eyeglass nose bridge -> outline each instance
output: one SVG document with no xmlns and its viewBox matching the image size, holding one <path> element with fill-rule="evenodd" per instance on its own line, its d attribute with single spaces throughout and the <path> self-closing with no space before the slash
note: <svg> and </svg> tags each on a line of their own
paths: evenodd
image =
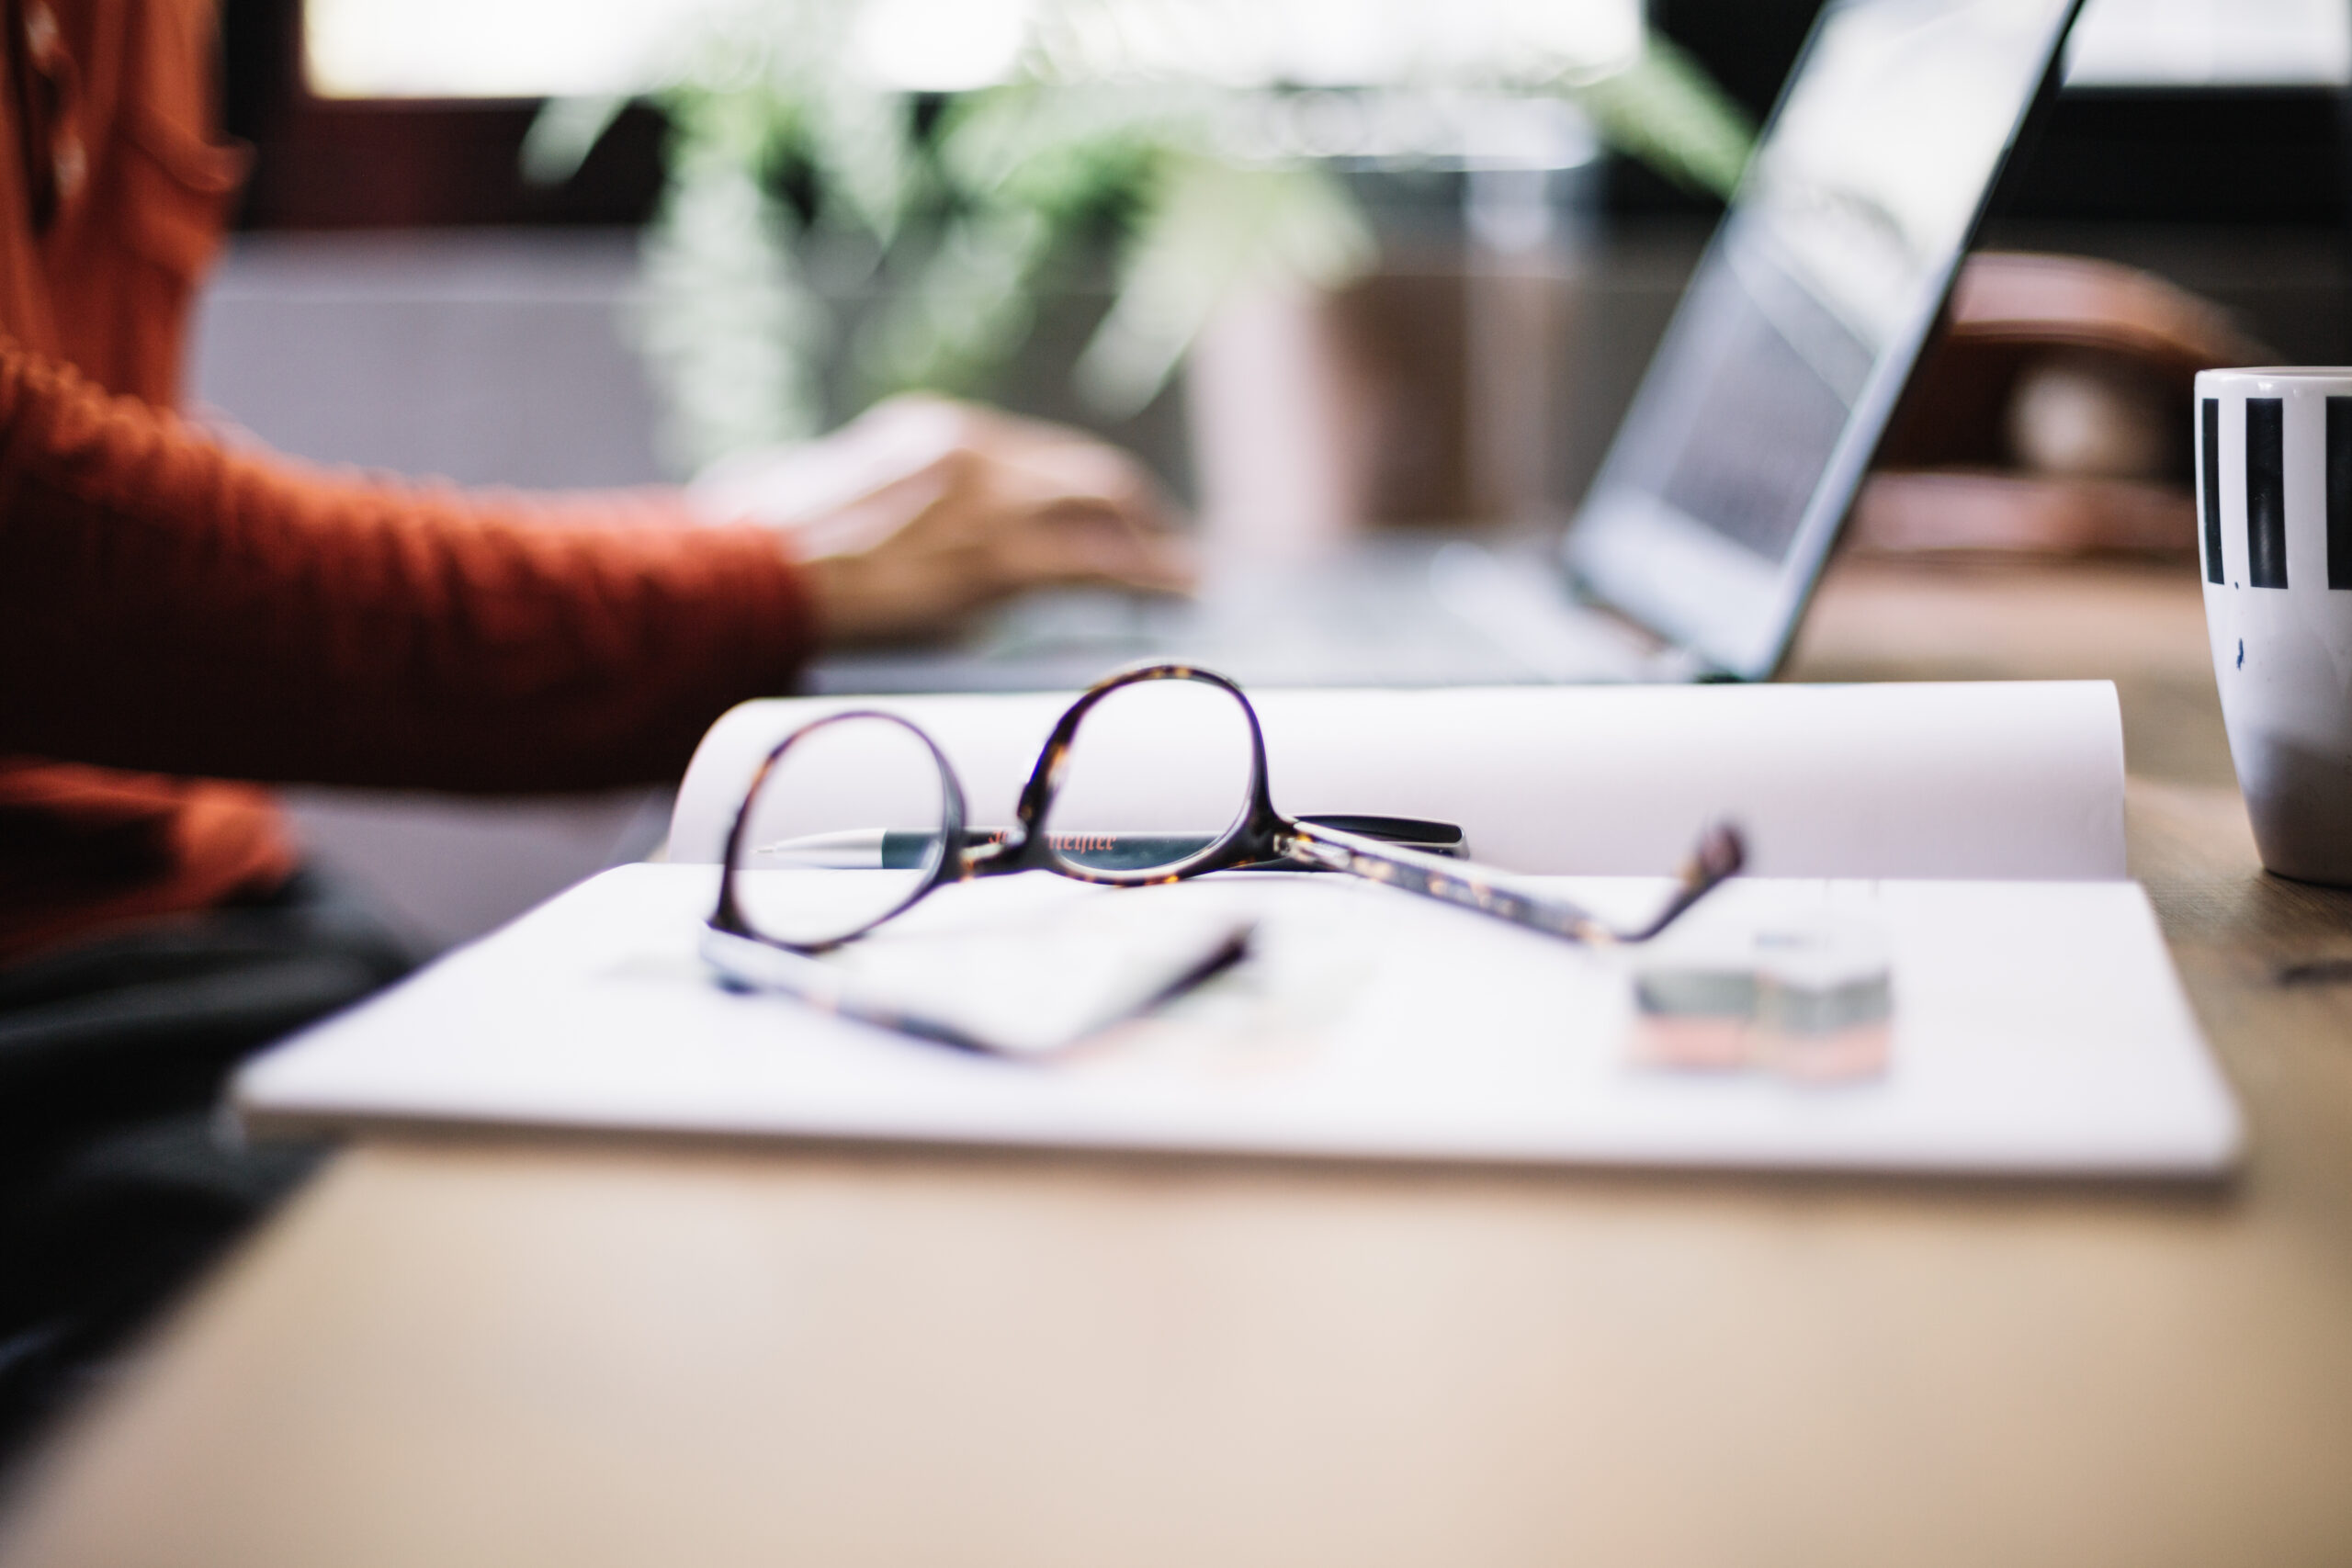
<svg viewBox="0 0 2352 1568">
<path fill-rule="evenodd" d="M 1018 863 L 1043 866 L 1052 858 L 1045 822 L 1062 784 L 1077 730 L 1092 709 L 1114 693 L 1136 684 L 1161 680 L 1193 681 L 1225 692 L 1240 706 L 1250 747 L 1248 808 L 1199 859 L 1228 859 L 1214 852 L 1228 850 L 1237 843 L 1268 845 L 1284 822 L 1272 805 L 1263 730 L 1255 706 L 1234 681 L 1221 674 L 1183 662 L 1154 661 L 1115 671 L 1091 684 L 1057 720 L 1018 799 L 1014 818 L 1023 837 Z M 1105 877 L 1101 880 L 1125 882 L 1125 877 Z"/>
</svg>

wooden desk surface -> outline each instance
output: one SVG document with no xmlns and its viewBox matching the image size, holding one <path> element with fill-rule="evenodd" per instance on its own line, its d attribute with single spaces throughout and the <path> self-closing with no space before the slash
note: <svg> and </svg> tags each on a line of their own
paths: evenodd
<svg viewBox="0 0 2352 1568">
<path fill-rule="evenodd" d="M 2134 768 L 2129 839 L 2192 996 L 2250 1115 L 2252 1159 L 2222 1190 L 1342 1168 L 1192 1162 L 413 1142 L 355 1148 L 177 1317 L 132 1376 L 24 1479 L 2 1556 L 11 1564 L 1057 1563 L 2300 1563 L 2352 1557 L 2352 985 L 2280 984 L 2283 965 L 2352 954 L 2352 897 L 2262 876 L 2227 774 L 2192 580 L 2131 573 L 1953 576 L 1846 569 L 1823 602 L 1798 667 L 1811 676 L 2115 674 L 2123 684 Z"/>
</svg>

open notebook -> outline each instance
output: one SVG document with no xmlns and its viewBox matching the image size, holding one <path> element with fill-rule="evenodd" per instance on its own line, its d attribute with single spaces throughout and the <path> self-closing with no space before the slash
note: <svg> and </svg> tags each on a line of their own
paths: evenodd
<svg viewBox="0 0 2352 1568">
<path fill-rule="evenodd" d="M 715 843 L 763 747 L 826 704 L 754 704 L 715 728 L 681 794 L 671 863 L 627 867 L 582 885 L 391 993 L 250 1064 L 234 1085 L 236 1110 L 259 1133 L 440 1122 L 926 1142 L 1536 1162 L 2184 1175 L 2225 1169 L 2239 1146 L 2238 1117 L 2185 1003 L 2143 893 L 2121 876 L 2121 745 L 2110 688 L 2055 685 L 1272 694 L 1263 705 L 1276 799 L 1290 808 L 1409 812 L 1462 823 L 1474 854 L 1514 870 L 1660 871 L 1700 816 L 1726 810 L 1748 823 L 1759 870 L 1703 904 L 1678 938 L 1694 947 L 1837 923 L 1883 946 L 1894 1006 L 1878 1066 L 1828 1081 L 1758 1069 L 1702 1070 L 1649 1051 L 1633 964 L 1352 879 L 1244 874 L 1172 887 L 1111 892 L 1038 875 L 945 890 L 892 941 L 914 942 L 1114 909 L 1123 923 L 1237 919 L 1251 931 L 1247 958 L 1177 1000 L 1042 1059 L 1010 1061 L 951 1052 L 772 997 L 730 994 L 714 984 L 695 949 L 716 888 Z M 1057 698 L 910 699 L 963 773 L 978 820 L 1006 807 Z M 1636 910 L 1657 896 L 1650 877 L 1604 874 L 1556 884 L 1603 912 Z M 1002 986 L 1051 984 L 1051 964 L 1005 966 Z"/>
</svg>

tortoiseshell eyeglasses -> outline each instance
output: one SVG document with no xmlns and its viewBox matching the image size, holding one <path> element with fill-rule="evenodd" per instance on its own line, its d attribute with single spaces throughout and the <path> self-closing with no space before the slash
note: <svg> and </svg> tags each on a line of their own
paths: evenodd
<svg viewBox="0 0 2352 1568">
<path fill-rule="evenodd" d="M 1261 721 L 1241 689 L 1227 677 L 1181 663 L 1147 663 L 1097 682 L 1060 716 L 1021 792 L 1012 824 L 1001 829 L 968 826 L 963 789 L 939 745 L 906 718 L 868 709 L 829 715 L 794 731 L 762 761 L 733 825 L 706 955 L 726 974 L 773 987 L 775 965 L 756 962 L 759 949 L 816 954 L 870 931 L 945 884 L 1038 869 L 1104 886 L 1141 886 L 1244 867 L 1340 872 L 1373 880 L 1577 942 L 1634 943 L 1654 937 L 1742 864 L 1745 848 L 1736 829 L 1719 824 L 1702 833 L 1665 903 L 1645 925 L 1620 931 L 1573 902 L 1519 885 L 1510 874 L 1410 846 L 1423 824 L 1373 818 L 1292 818 L 1272 805 Z"/>
</svg>

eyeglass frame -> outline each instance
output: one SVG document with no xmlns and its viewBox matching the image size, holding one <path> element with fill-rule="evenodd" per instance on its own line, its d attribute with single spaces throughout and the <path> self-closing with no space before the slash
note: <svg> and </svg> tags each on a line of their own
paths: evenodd
<svg viewBox="0 0 2352 1568">
<path fill-rule="evenodd" d="M 945 885 L 1040 869 L 1101 886 L 1141 886 L 1165 884 L 1244 865 L 1287 862 L 1306 870 L 1341 871 L 1570 941 L 1598 946 L 1644 942 L 1657 934 L 1745 863 L 1745 846 L 1736 828 L 1718 822 L 1703 832 L 1670 897 L 1652 921 L 1631 931 L 1619 931 L 1574 902 L 1503 886 L 1495 879 L 1507 874 L 1285 816 L 1272 806 L 1261 721 L 1245 692 L 1229 677 L 1184 662 L 1148 662 L 1114 671 L 1091 684 L 1057 721 L 1017 800 L 1012 831 L 1001 839 L 967 845 L 964 790 L 951 762 L 933 738 L 904 716 L 872 708 L 830 714 L 798 728 L 770 750 L 755 769 L 728 837 L 717 908 L 707 922 L 713 931 L 789 953 L 814 956 L 866 935 Z M 818 942 L 793 942 L 758 931 L 743 915 L 735 886 L 739 853 L 751 826 L 751 807 L 769 775 L 797 743 L 834 725 L 874 718 L 895 724 L 920 740 L 938 766 L 943 791 L 939 846 L 929 869 L 901 901 L 845 934 Z M 1165 865 L 1128 870 L 1085 866 L 1064 857 L 1045 828 L 1079 728 L 1096 705 L 1118 691 L 1158 679 L 1202 682 L 1230 694 L 1243 712 L 1251 747 L 1246 807 L 1222 833 L 1201 850 Z"/>
</svg>

